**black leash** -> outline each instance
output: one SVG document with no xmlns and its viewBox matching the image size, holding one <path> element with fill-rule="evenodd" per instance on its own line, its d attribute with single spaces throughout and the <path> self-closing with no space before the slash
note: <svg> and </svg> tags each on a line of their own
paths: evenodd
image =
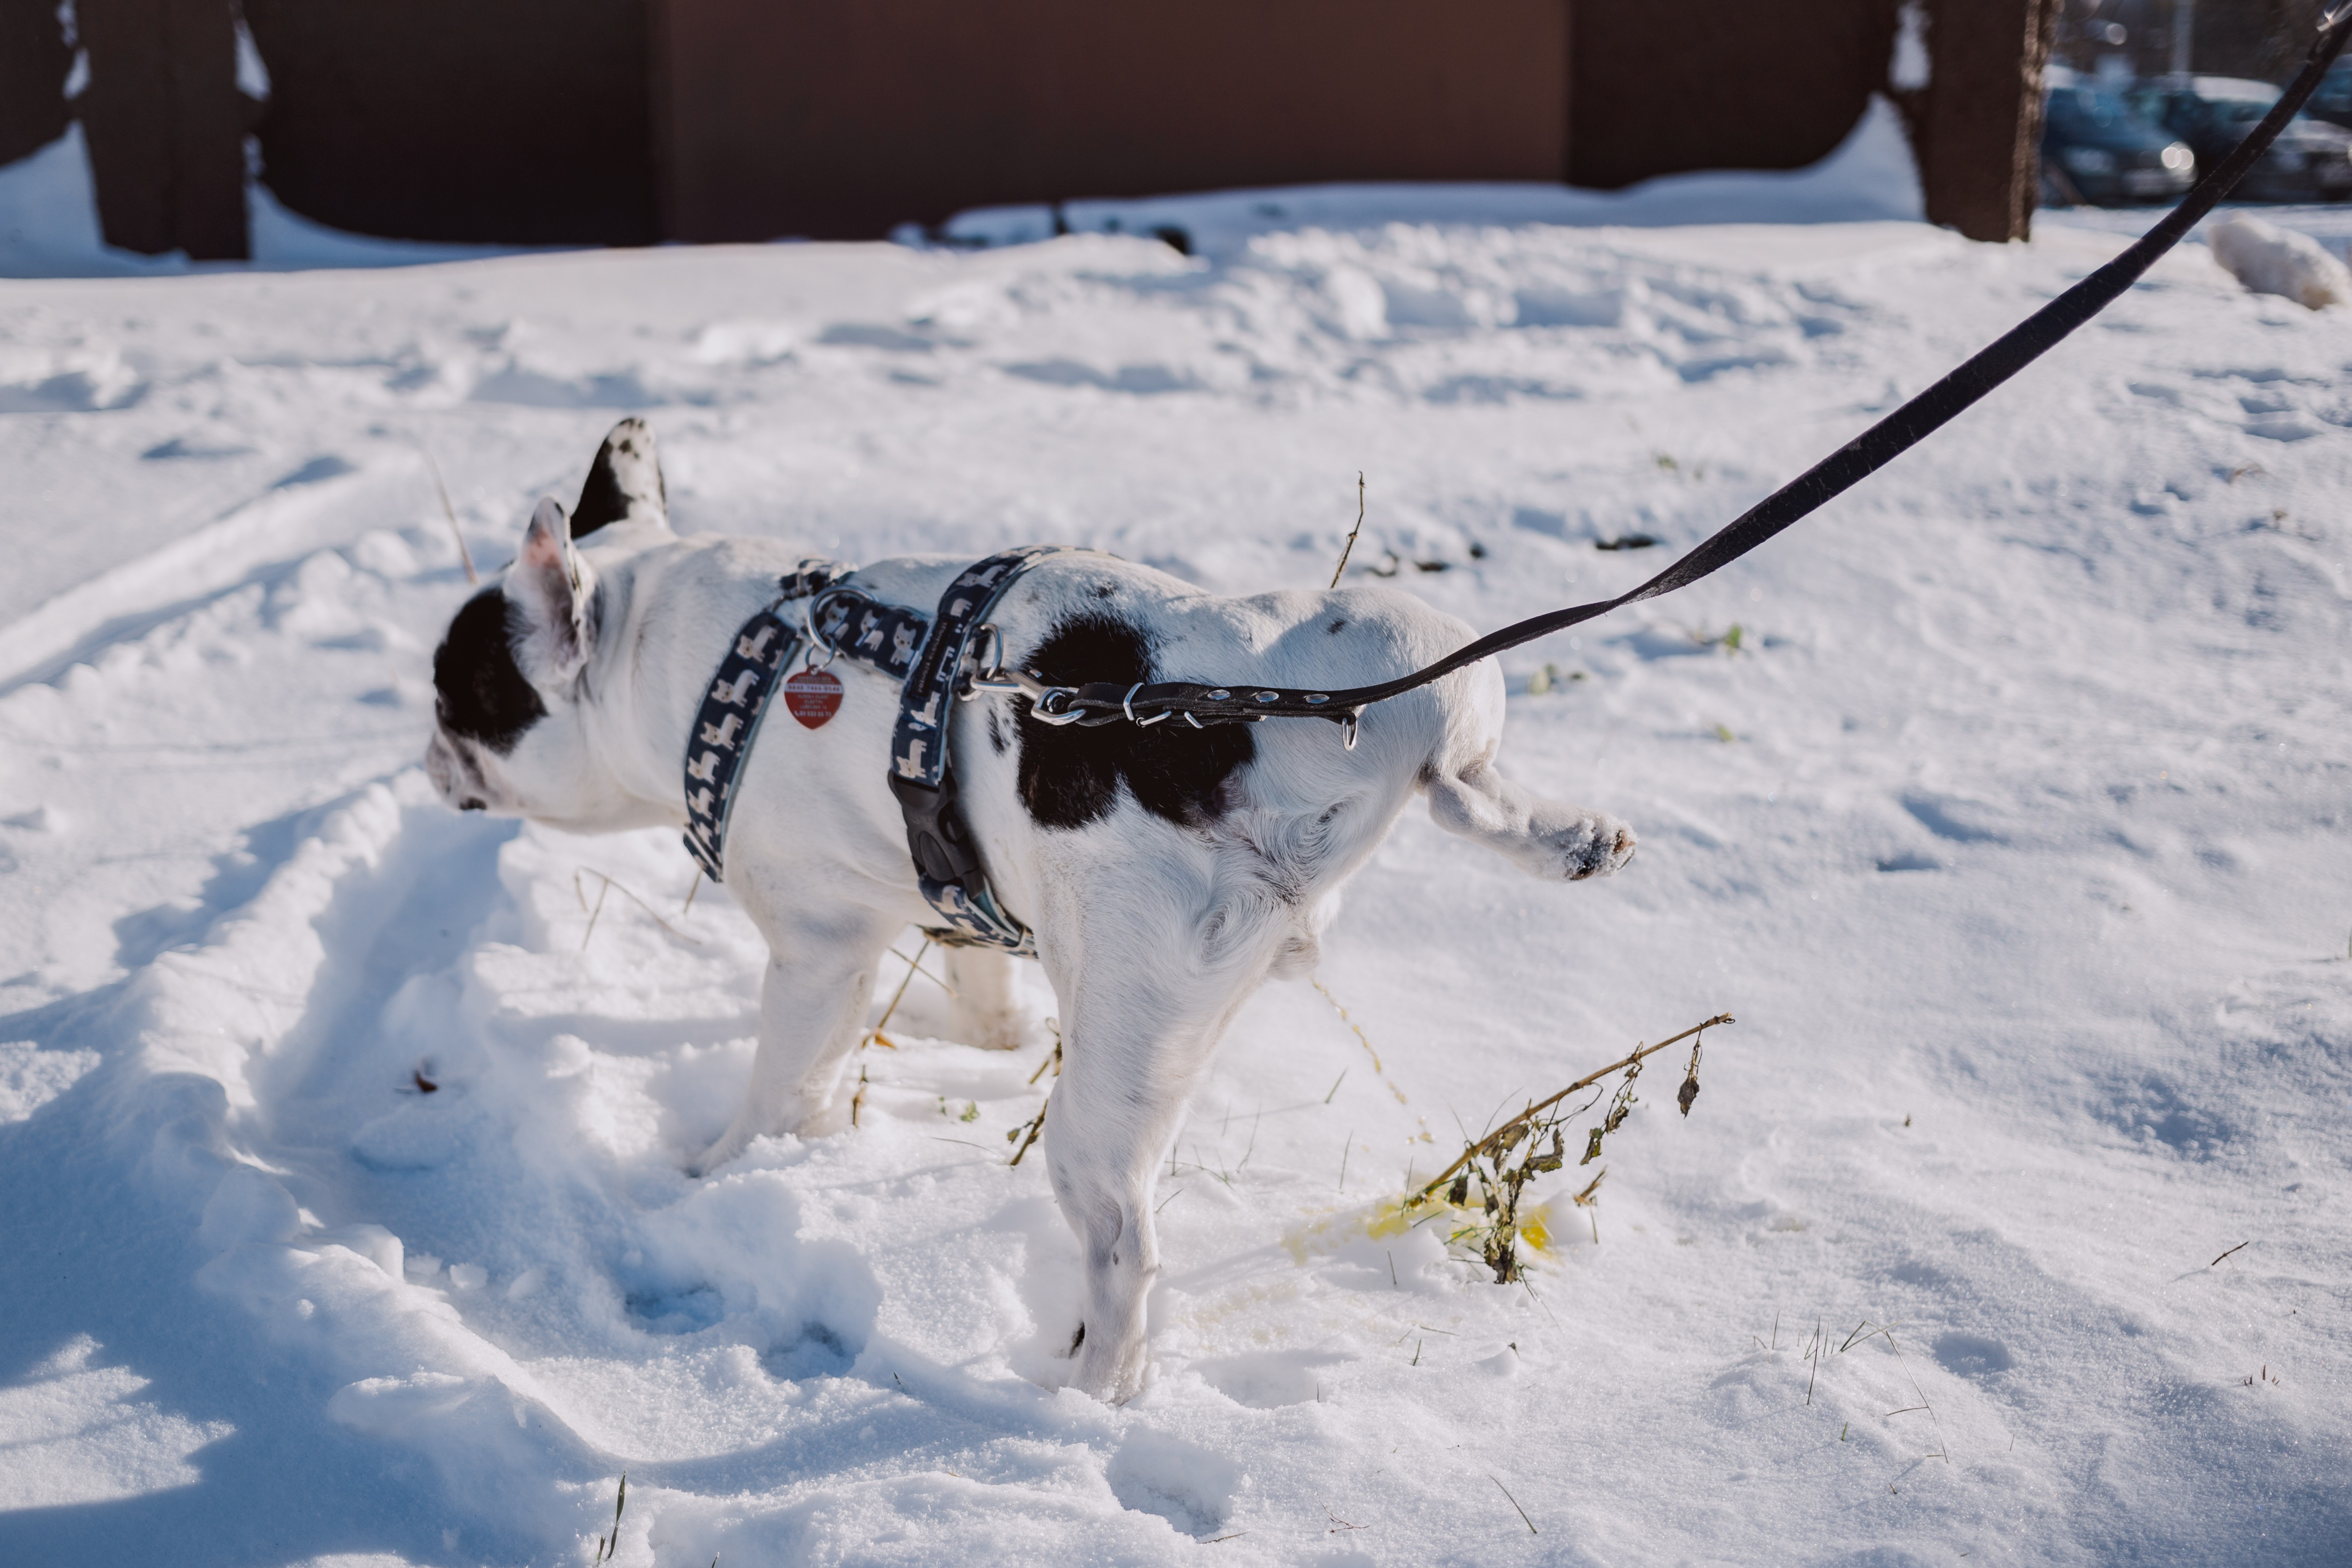
<svg viewBox="0 0 2352 1568">
<path fill-rule="evenodd" d="M 1344 725 L 1352 747 L 1355 719 L 1363 707 L 1403 694 L 1486 657 L 1639 601 L 1683 588 L 1730 564 L 1851 487 L 1968 409 L 2120 297 L 2226 196 L 2305 103 L 2352 35 L 2352 3 L 2324 15 L 2305 66 L 2252 131 L 2140 240 L 1825 460 L 1760 502 L 1650 580 L 1619 597 L 1541 614 L 1480 638 L 1428 667 L 1383 683 L 1331 692 L 1173 682 L 1051 686 L 1027 672 L 982 671 L 985 689 L 1023 691 L 1032 698 L 1034 717 L 1048 723 L 1097 726 L 1124 719 L 1144 725 L 1180 716 L 1193 726 L 1295 716 L 1324 717 Z"/>
</svg>

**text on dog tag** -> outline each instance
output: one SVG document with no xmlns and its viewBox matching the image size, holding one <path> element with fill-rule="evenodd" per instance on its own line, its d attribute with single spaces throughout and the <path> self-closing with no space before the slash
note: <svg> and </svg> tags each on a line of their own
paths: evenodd
<svg viewBox="0 0 2352 1568">
<path fill-rule="evenodd" d="M 842 701 L 843 686 L 838 678 L 827 671 L 803 669 L 786 679 L 783 690 L 785 705 L 792 716 L 804 727 L 814 728 L 823 726 L 835 714 Z"/>
</svg>

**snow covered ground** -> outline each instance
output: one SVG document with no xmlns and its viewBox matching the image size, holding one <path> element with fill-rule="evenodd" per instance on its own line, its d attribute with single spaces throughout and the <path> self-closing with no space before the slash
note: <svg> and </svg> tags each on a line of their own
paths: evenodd
<svg viewBox="0 0 2352 1568">
<path fill-rule="evenodd" d="M 2352 1167 L 2347 533 L 2352 318 L 2248 295 L 2190 246 L 2051 359 L 1849 497 L 1700 588 L 1512 654 L 1508 769 L 1634 821 L 1642 853 L 1613 883 L 1547 888 L 1407 815 L 1328 934 L 1321 978 L 1381 1051 L 1388 1082 L 1315 988 L 1271 986 L 1244 1011 L 1171 1158 L 1152 1387 L 1119 1410 L 1051 1387 L 1077 1266 L 1036 1160 L 1005 1166 L 1045 1042 L 1008 1058 L 940 1040 L 937 993 L 914 981 L 854 1134 L 770 1142 L 704 1182 L 678 1165 L 727 1121 L 750 1055 L 757 943 L 665 832 L 595 841 L 444 811 L 420 781 L 433 643 L 467 589 L 425 454 L 439 466 L 476 560 L 501 564 L 539 493 L 570 494 L 604 429 L 625 411 L 654 421 L 681 527 L 779 534 L 846 559 L 1052 539 L 1101 546 L 1224 592 L 1325 580 L 1367 479 L 1360 563 L 1482 629 L 1637 581 L 2113 252 L 2113 235 L 2053 222 L 2032 246 L 1978 246 L 1911 221 L 1870 135 L 1825 173 L 1689 179 L 1620 198 L 1519 190 L 1272 193 L 1074 211 L 1090 227 L 1185 221 L 1203 254 L 1101 233 L 966 254 L 873 245 L 526 256 L 369 271 L 227 271 L 0 283 L 0 1561 L 31 1563 L 585 1563 L 627 1470 L 619 1563 L 2317 1563 L 2352 1558 Z M 1720 1010 L 1690 1119 L 1653 1075 L 1589 1215 L 1560 1175 L 1527 1288 L 1494 1286 L 1429 1227 L 1376 1235 L 1382 1207 L 1504 1107 Z"/>
</svg>

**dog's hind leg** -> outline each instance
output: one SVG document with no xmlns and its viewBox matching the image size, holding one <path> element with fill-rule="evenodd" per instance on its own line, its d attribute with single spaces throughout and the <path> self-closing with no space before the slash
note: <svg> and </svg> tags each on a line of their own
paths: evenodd
<svg viewBox="0 0 2352 1568">
<path fill-rule="evenodd" d="M 1193 1076 L 1181 1069 L 1208 1054 L 1202 1042 L 1170 1038 L 1151 1029 L 1139 1009 L 1082 1000 L 1069 1019 L 1072 1037 L 1049 1108 L 1044 1145 L 1057 1204 L 1080 1241 L 1086 1275 L 1072 1386 L 1116 1404 L 1139 1391 L 1146 1360 L 1146 1301 L 1160 1266 L 1153 1210 L 1157 1172 L 1180 1124 Z"/>
<path fill-rule="evenodd" d="M 878 959 L 898 925 L 896 918 L 846 916 L 821 926 L 810 924 L 770 935 L 772 955 L 762 986 L 760 1037 L 743 1108 L 726 1132 L 689 1165 L 689 1175 L 702 1175 L 735 1157 L 757 1136 L 789 1132 L 813 1137 L 836 1131 L 846 1123 L 846 1111 L 835 1103 L 841 1064 L 860 1037 Z"/>
<path fill-rule="evenodd" d="M 1636 841 L 1629 826 L 1605 812 L 1545 800 L 1506 779 L 1492 766 L 1492 747 L 1465 762 L 1431 765 L 1423 777 L 1432 817 L 1443 829 L 1473 840 L 1506 856 L 1538 876 L 1574 880 L 1613 873 L 1633 858 Z"/>
<path fill-rule="evenodd" d="M 1265 977 L 1277 950 L 1296 928 L 1296 911 L 1255 878 L 1195 887 L 1202 898 L 1166 896 L 1184 881 L 1173 871 L 1158 878 L 1130 857 L 1107 861 L 1045 954 L 1062 1005 L 1066 1062 L 1050 1103 L 1042 1140 L 1057 1203 L 1082 1244 L 1085 1270 L 1084 1303 L 1072 1386 L 1117 1404 L 1139 1391 L 1147 1362 L 1146 1302 L 1160 1265 L 1154 1213 L 1157 1178 L 1187 1107 L 1231 1016 Z"/>
</svg>

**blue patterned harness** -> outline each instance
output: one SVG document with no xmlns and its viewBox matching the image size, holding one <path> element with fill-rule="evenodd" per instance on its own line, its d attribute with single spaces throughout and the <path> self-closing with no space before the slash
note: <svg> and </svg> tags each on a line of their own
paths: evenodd
<svg viewBox="0 0 2352 1568">
<path fill-rule="evenodd" d="M 903 679 L 887 782 L 904 814 L 920 889 L 942 924 L 925 932 L 942 945 L 987 946 L 1034 956 L 1034 936 L 994 898 L 959 805 L 948 749 L 951 704 L 971 674 L 971 643 L 1005 591 L 1030 565 L 1073 547 L 1033 546 L 996 554 L 965 570 L 948 586 L 933 616 L 876 601 L 847 581 L 853 572 L 832 562 L 810 559 L 779 580 L 777 596 L 740 628 L 706 695 L 689 735 L 685 767 L 686 847 L 714 883 L 723 881 L 724 849 L 737 777 L 795 653 L 812 643 L 813 666 L 844 655 Z M 803 601 L 796 627 L 782 611 L 795 601 Z"/>
</svg>

